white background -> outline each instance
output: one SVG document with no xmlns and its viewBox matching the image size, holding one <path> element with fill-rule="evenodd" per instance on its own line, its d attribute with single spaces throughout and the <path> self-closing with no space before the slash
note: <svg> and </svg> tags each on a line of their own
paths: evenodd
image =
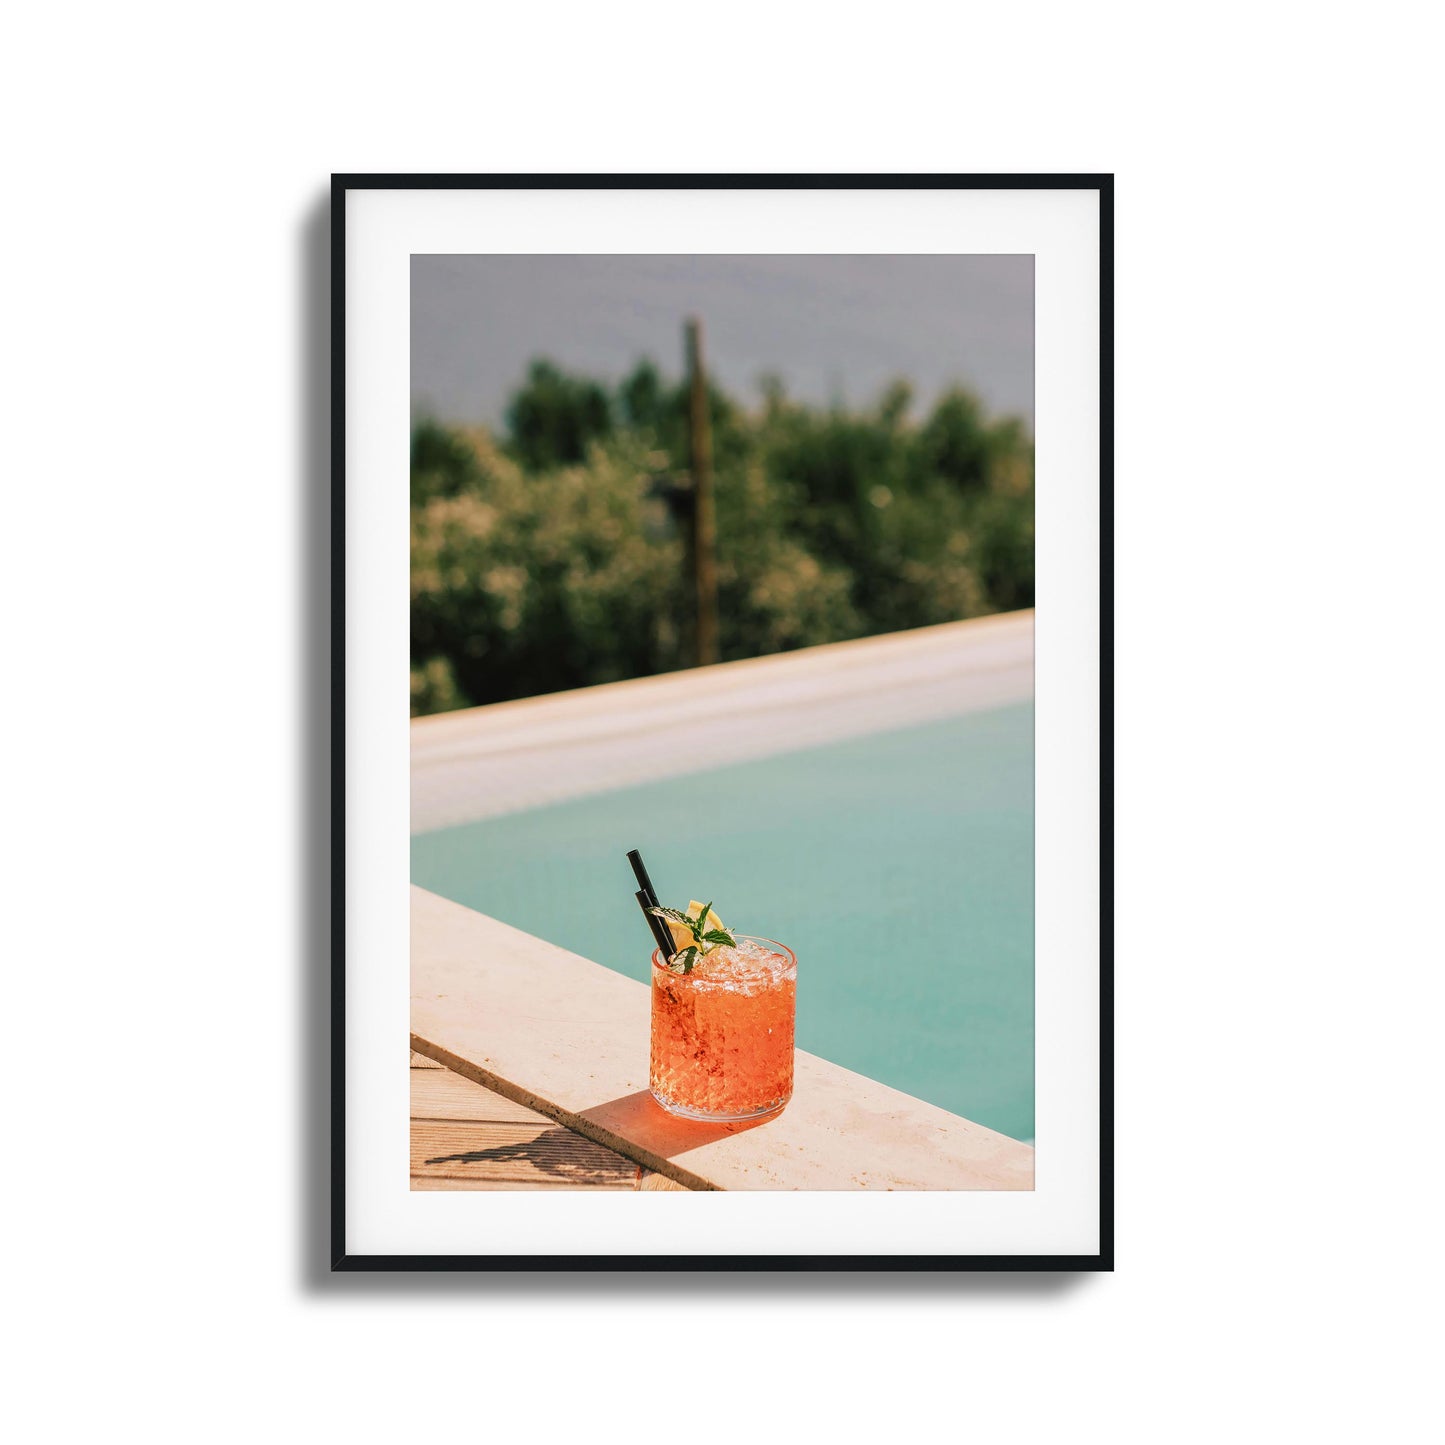
<svg viewBox="0 0 1445 1445">
<path fill-rule="evenodd" d="M 1034 1440 L 1422 1439 L 1437 1422 L 1442 875 L 1439 635 L 1441 230 L 1434 135 L 1441 120 L 1423 7 L 1381 3 L 1362 25 L 1311 6 L 1031 6 L 976 12 L 896 5 L 855 18 L 736 3 L 723 15 L 661 7 L 331 9 L 74 6 L 11 18 L 6 43 L 4 285 L 5 910 L 8 1414 L 46 1440 L 144 1430 L 151 1439 L 530 1437 L 587 1429 L 809 1439 L 951 1432 Z M 300 619 L 325 596 L 316 507 L 320 367 L 307 348 L 318 202 L 329 170 L 615 168 L 831 170 L 1108 169 L 1118 172 L 1119 1271 L 1109 1278 L 810 1281 L 326 1280 L 308 1255 L 326 1135 L 299 1103 L 320 1062 L 321 994 L 302 979 L 325 963 L 315 816 L 322 664 Z M 692 1346 L 765 1369 L 673 1365 Z"/>
</svg>

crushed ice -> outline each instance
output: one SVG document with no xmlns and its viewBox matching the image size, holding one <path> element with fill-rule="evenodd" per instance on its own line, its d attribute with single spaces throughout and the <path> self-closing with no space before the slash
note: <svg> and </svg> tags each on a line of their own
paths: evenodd
<svg viewBox="0 0 1445 1445">
<path fill-rule="evenodd" d="M 753 939 L 744 937 L 736 948 L 720 944 L 696 963 L 691 977 L 695 985 L 749 994 L 774 986 L 783 980 L 796 978 L 796 963 L 787 955 L 775 952 Z"/>
</svg>

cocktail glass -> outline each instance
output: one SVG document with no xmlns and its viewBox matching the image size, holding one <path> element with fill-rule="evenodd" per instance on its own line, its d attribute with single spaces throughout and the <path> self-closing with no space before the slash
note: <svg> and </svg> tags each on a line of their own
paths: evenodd
<svg viewBox="0 0 1445 1445">
<path fill-rule="evenodd" d="M 688 975 L 669 970 L 659 949 L 652 957 L 650 1092 L 662 1106 L 676 1116 L 712 1122 L 734 1122 L 761 1117 L 783 1109 L 793 1092 L 796 989 L 796 957 L 788 948 L 771 940 L 739 935 L 737 950 L 722 945 L 699 960 Z"/>
</svg>

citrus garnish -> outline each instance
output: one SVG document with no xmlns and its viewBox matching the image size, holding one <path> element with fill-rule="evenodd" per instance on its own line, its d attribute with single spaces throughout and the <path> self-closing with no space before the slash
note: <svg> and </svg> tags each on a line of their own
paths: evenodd
<svg viewBox="0 0 1445 1445">
<path fill-rule="evenodd" d="M 715 912 L 711 910 L 710 905 L 705 905 L 695 900 L 690 900 L 688 907 L 688 915 L 697 918 L 703 918 L 705 930 L 729 931 Z"/>
<path fill-rule="evenodd" d="M 708 906 L 696 900 L 690 900 L 685 916 L 669 916 L 670 911 L 658 909 L 672 938 L 675 952 L 683 950 L 694 943 L 697 939 L 692 920 L 701 920 L 701 931 L 704 935 L 709 932 L 728 932 L 718 915 Z"/>
<path fill-rule="evenodd" d="M 691 945 L 695 938 L 692 930 L 687 924 L 664 916 L 664 922 L 673 941 L 674 953 L 679 951 Z"/>
<path fill-rule="evenodd" d="M 667 965 L 676 972 L 689 973 L 698 960 L 720 945 L 736 946 L 736 939 L 711 909 L 711 903 L 702 904 L 692 900 L 686 913 L 661 906 L 649 910 L 664 920 L 674 945 L 674 952 Z"/>
</svg>

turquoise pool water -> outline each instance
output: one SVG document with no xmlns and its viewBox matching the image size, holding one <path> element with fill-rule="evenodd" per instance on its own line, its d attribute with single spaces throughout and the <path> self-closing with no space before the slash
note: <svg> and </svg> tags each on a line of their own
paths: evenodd
<svg viewBox="0 0 1445 1445">
<path fill-rule="evenodd" d="M 788 943 L 799 956 L 798 1046 L 1019 1139 L 1033 1138 L 1033 709 L 1027 703 L 801 751 L 423 834 L 411 839 L 413 882 L 646 982 L 650 947 L 625 851 L 640 847 L 664 903 L 711 899 L 728 925 Z"/>
</svg>

